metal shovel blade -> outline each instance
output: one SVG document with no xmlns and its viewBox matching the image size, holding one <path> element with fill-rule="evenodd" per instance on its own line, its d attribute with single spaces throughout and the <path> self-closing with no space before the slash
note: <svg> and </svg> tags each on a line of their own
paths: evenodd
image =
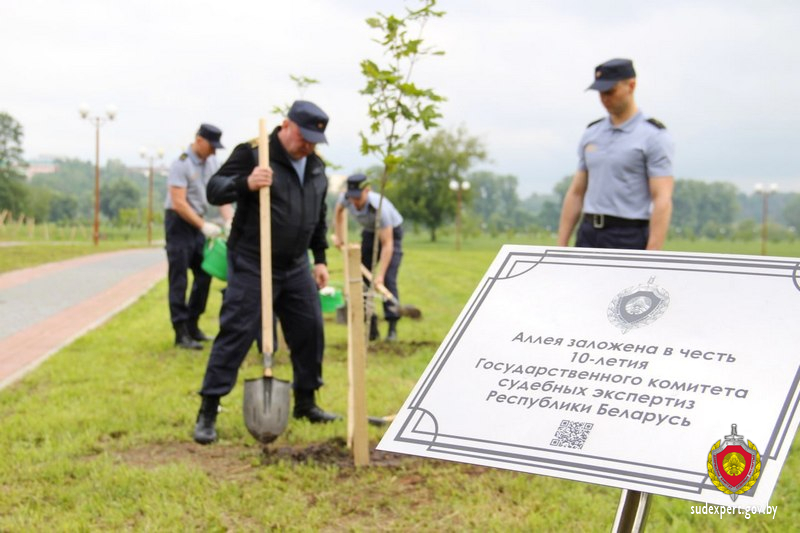
<svg viewBox="0 0 800 533">
<path fill-rule="evenodd" d="M 290 405 L 290 393 L 291 387 L 290 382 L 270 377 L 262 377 L 255 379 L 246 379 L 244 385 L 243 409 L 245 425 L 252 436 L 260 442 L 267 444 L 275 440 L 287 428 Z"/>
</svg>

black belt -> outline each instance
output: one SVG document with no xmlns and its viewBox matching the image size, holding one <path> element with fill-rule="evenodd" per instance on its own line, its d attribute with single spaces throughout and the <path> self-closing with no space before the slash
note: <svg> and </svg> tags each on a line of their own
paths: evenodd
<svg viewBox="0 0 800 533">
<path fill-rule="evenodd" d="M 645 227 L 649 226 L 649 220 L 635 219 L 629 219 L 617 217 L 609 215 L 595 214 L 584 214 L 583 221 L 592 225 L 596 229 L 601 229 L 613 227 Z"/>
</svg>

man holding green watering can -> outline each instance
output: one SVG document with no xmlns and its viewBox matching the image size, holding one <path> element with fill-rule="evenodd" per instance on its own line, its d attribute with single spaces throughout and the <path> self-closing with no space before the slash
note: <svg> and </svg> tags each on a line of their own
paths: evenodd
<svg viewBox="0 0 800 533">
<path fill-rule="evenodd" d="M 211 280 L 211 276 L 202 269 L 203 249 L 206 238 L 212 238 L 223 232 L 221 227 L 204 219 L 210 209 L 206 197 L 206 184 L 219 167 L 215 154 L 217 148 L 222 148 L 220 129 L 210 124 L 201 124 L 193 143 L 171 164 L 167 181 L 168 190 L 165 202 L 165 232 L 168 263 L 169 305 L 171 322 L 175 331 L 175 345 L 181 348 L 199 350 L 203 347 L 200 341 L 210 340 L 198 327 L 199 316 L 205 311 Z M 219 207 L 226 227 L 230 226 L 233 215 L 233 208 L 228 204 Z M 186 297 L 188 282 L 188 272 L 191 268 L 193 275 L 193 281 L 188 301 Z"/>
</svg>

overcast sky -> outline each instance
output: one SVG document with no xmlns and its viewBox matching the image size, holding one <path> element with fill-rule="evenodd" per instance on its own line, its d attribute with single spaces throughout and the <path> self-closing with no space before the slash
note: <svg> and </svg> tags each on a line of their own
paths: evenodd
<svg viewBox="0 0 800 533">
<path fill-rule="evenodd" d="M 518 176 L 520 195 L 550 192 L 557 181 L 575 170 L 577 141 L 586 125 L 605 114 L 595 91 L 586 92 L 596 65 L 615 56 L 633 58 L 638 75 L 637 102 L 642 110 L 665 123 L 676 141 L 675 175 L 679 178 L 731 181 L 748 193 L 757 182 L 775 183 L 784 191 L 800 191 L 797 141 L 800 136 L 800 2 L 760 0 L 591 1 L 587 0 L 441 0 L 437 6 L 448 14 L 429 23 L 422 38 L 447 54 L 425 60 L 415 72 L 415 82 L 445 95 L 442 125 L 451 129 L 463 126 L 486 144 L 491 161 L 481 166 L 493 172 Z M 378 163 L 374 157 L 360 156 L 358 132 L 367 130 L 367 98 L 358 92 L 365 84 L 358 65 L 365 58 L 381 61 L 381 48 L 370 39 L 379 36 L 363 22 L 378 11 L 399 14 L 416 0 L 229 0 L 225 1 L 143 0 L 124 2 L 113 0 L 0 0 L 0 108 L 23 124 L 25 156 L 29 159 L 48 154 L 94 161 L 94 129 L 79 117 L 77 107 L 84 101 L 98 114 L 111 102 L 118 108 L 118 119 L 101 130 L 101 163 L 113 157 L 140 166 L 139 147 L 165 148 L 167 161 L 176 157 L 203 121 L 219 125 L 227 148 L 257 135 L 258 116 L 279 120 L 269 110 L 300 97 L 289 74 L 319 79 L 303 96 L 319 104 L 331 117 L 323 153 L 347 173 Z M 230 150 L 218 152 L 223 160 Z"/>
</svg>

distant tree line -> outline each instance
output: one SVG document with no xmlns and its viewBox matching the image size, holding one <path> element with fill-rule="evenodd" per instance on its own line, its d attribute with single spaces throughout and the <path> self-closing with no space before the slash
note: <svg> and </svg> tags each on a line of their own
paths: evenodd
<svg viewBox="0 0 800 533">
<path fill-rule="evenodd" d="M 562 202 L 571 178 L 567 175 L 558 180 L 549 194 L 532 194 L 523 200 L 518 193 L 518 177 L 474 169 L 489 156 L 482 143 L 462 127 L 452 131 L 440 129 L 428 136 L 414 140 L 405 147 L 401 164 L 386 189 L 386 194 L 398 208 L 412 229 L 427 232 L 433 242 L 442 229 L 451 230 L 459 208 L 457 191 L 450 189 L 451 182 L 469 182 L 470 188 L 460 192 L 463 235 L 553 232 L 557 230 Z M 44 221 L 58 222 L 91 221 L 94 207 L 94 163 L 74 159 L 57 160 L 55 173 L 36 175 L 26 182 L 24 171 L 26 165 L 21 148 L 23 129 L 10 115 L 0 112 L 0 209 Z M 670 233 L 672 237 L 751 240 L 760 236 L 763 198 L 759 193 L 744 194 L 730 183 L 677 179 L 673 199 L 674 206 Z M 141 171 L 128 168 L 120 161 L 111 159 L 101 169 L 101 213 L 104 218 L 116 224 L 143 225 L 146 217 L 148 180 Z M 771 239 L 794 239 L 800 228 L 800 193 L 776 192 L 769 195 L 769 234 Z M 165 180 L 160 176 L 154 183 L 154 216 L 157 222 L 161 219 L 166 188 Z M 383 168 L 375 167 L 365 171 L 372 177 L 379 178 Z M 330 201 L 334 201 L 337 191 L 332 191 Z"/>
<path fill-rule="evenodd" d="M 0 210 L 7 210 L 16 215 L 24 215 L 39 222 L 89 222 L 93 216 L 94 205 L 95 167 L 93 163 L 76 159 L 63 159 L 54 161 L 56 171 L 48 174 L 37 174 L 27 181 L 24 171 L 27 166 L 22 150 L 23 129 L 19 123 L 7 113 L 0 112 Z M 148 181 L 142 172 L 126 167 L 121 161 L 112 159 L 101 168 L 100 207 L 102 216 L 107 220 L 120 224 L 143 225 L 146 217 Z M 154 185 L 154 217 L 160 217 L 165 188 L 164 179 L 156 179 Z"/>
<path fill-rule="evenodd" d="M 465 129 L 460 128 L 454 132 L 440 130 L 425 138 L 418 139 L 408 145 L 394 182 L 390 183 L 386 193 L 414 229 L 427 231 L 431 240 L 435 242 L 439 229 L 452 226 L 456 216 L 458 191 L 449 189 L 450 181 L 469 181 L 470 189 L 461 191 L 462 224 L 465 235 L 515 233 L 555 232 L 558 227 L 562 203 L 572 176 L 564 176 L 554 186 L 550 194 L 533 194 L 523 199 L 518 196 L 518 178 L 512 175 L 500 175 L 487 171 L 473 171 L 474 165 L 487 159 L 487 152 L 479 139 L 469 136 Z M 692 239 L 699 238 L 752 240 L 759 237 L 762 223 L 762 197 L 759 193 L 744 194 L 730 183 L 676 178 L 670 233 L 672 237 Z M 795 239 L 800 228 L 800 193 L 776 192 L 769 195 L 769 234 L 771 239 Z M 367 175 L 376 175 L 376 169 L 369 169 Z"/>
<path fill-rule="evenodd" d="M 95 168 L 93 163 L 73 159 L 55 160 L 56 172 L 48 174 L 37 174 L 30 180 L 30 190 L 34 196 L 40 198 L 39 204 L 28 214 L 40 220 L 49 220 L 55 222 L 67 220 L 87 220 L 92 217 L 94 208 L 94 184 Z M 144 173 L 127 167 L 120 160 L 110 159 L 100 170 L 100 205 L 101 215 L 111 221 L 130 224 L 140 218 L 147 205 L 147 194 L 148 180 Z M 165 187 L 164 178 L 154 180 L 154 211 L 158 214 L 162 209 Z"/>
<path fill-rule="evenodd" d="M 25 205 L 26 199 L 25 174 L 22 172 L 27 165 L 23 157 L 22 145 L 23 131 L 21 125 L 7 113 L 0 111 L 0 209 L 7 209 L 13 211 L 17 211 Z"/>
<path fill-rule="evenodd" d="M 56 168 L 55 172 L 35 175 L 27 182 L 23 182 L 21 201 L 11 202 L 10 210 L 34 218 L 38 221 L 63 222 L 88 221 L 92 219 L 94 207 L 95 167 L 93 163 L 76 159 L 57 159 L 54 163 Z M 120 160 L 110 159 L 100 170 L 100 211 L 103 218 L 114 223 L 133 225 L 141 225 L 145 223 L 147 204 L 148 178 L 139 170 L 128 168 Z M 154 217 L 160 217 L 165 193 L 164 178 L 154 180 Z M 0 196 L 0 209 L 4 206 Z"/>
</svg>

